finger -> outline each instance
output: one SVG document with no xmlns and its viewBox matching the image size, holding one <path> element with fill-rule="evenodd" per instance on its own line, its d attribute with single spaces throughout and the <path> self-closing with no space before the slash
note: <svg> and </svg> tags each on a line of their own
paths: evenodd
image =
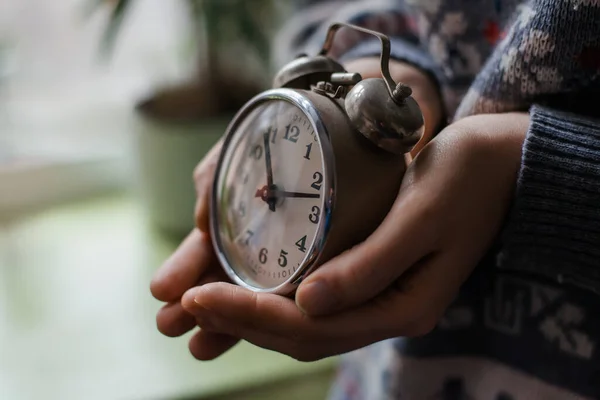
<svg viewBox="0 0 600 400">
<path fill-rule="evenodd" d="M 197 333 L 193 335 L 189 342 L 189 349 L 192 355 L 197 359 L 203 361 L 213 360 L 221 355 L 230 349 L 238 343 L 239 339 L 228 335 L 210 332 L 200 329 Z"/>
<path fill-rule="evenodd" d="M 197 198 L 195 209 L 196 223 L 197 228 L 203 232 L 209 233 L 209 218 L 210 196 L 216 168 L 222 146 L 222 140 L 220 140 L 209 152 L 195 169 L 194 172 L 194 181 L 196 190 Z"/>
<path fill-rule="evenodd" d="M 180 302 L 173 302 L 175 303 L 170 303 L 162 307 L 157 314 L 156 319 L 157 329 L 166 336 L 171 337 L 177 337 L 182 335 L 193 329 L 196 325 L 195 317 L 184 310 Z"/>
<path fill-rule="evenodd" d="M 216 329 L 234 335 L 239 333 L 234 330 L 236 326 L 244 326 L 250 329 L 289 338 L 296 341 L 337 340 L 358 337 L 380 338 L 382 333 L 373 327 L 381 324 L 381 320 L 389 319 L 389 314 L 383 318 L 379 310 L 363 307 L 326 317 L 310 317 L 300 311 L 292 299 L 274 294 L 256 293 L 232 284 L 218 282 L 191 289 L 182 296 L 183 308 L 196 316 L 199 325 L 207 329 Z M 396 317 L 400 319 L 412 319 L 412 309 L 398 310 Z M 217 321 L 223 321 L 224 325 L 218 325 Z"/>
<path fill-rule="evenodd" d="M 163 334 L 170 337 L 178 337 L 188 332 L 196 326 L 196 320 L 194 316 L 183 309 L 180 301 L 176 301 L 163 306 L 158 312 L 156 316 L 156 322 L 158 330 Z M 198 287 L 205 284 L 223 280 L 223 274 L 216 270 L 215 272 L 204 275 L 197 284 Z"/>
<path fill-rule="evenodd" d="M 451 270 L 442 256 L 437 254 L 422 261 L 419 266 L 403 276 L 401 283 L 393 285 L 373 300 L 357 308 L 326 317 L 311 317 L 300 312 L 291 299 L 271 294 L 255 293 L 233 285 L 218 283 L 192 289 L 185 294 L 182 300 L 185 309 L 195 314 L 201 327 L 212 332 L 223 333 L 246 340 L 258 346 L 278 351 L 298 359 L 315 359 L 352 350 L 388 338 L 400 336 L 420 336 L 430 331 L 445 308 L 455 295 L 454 274 L 446 272 Z"/>
<path fill-rule="evenodd" d="M 207 333 L 218 334 L 231 338 L 239 338 L 261 348 L 278 352 L 289 356 L 297 360 L 306 362 L 311 361 L 315 361 L 330 356 L 344 353 L 370 344 L 366 337 L 356 337 L 332 340 L 328 339 L 324 340 L 318 340 L 302 341 L 295 337 L 286 336 L 272 333 L 252 327 L 252 326 L 220 317 L 215 316 L 207 327 L 200 325 L 203 332 Z"/>
<path fill-rule="evenodd" d="M 195 285 L 203 273 L 218 265 L 209 237 L 205 234 L 196 229 L 194 229 L 177 249 L 161 267 L 157 272 L 151 283 L 151 292 L 156 299 L 167 302 L 172 302 L 179 299 L 186 290 Z"/>
<path fill-rule="evenodd" d="M 360 244 L 322 265 L 302 282 L 296 293 L 296 304 L 308 315 L 325 315 L 363 303 L 379 294 L 402 274 L 406 270 L 418 261 L 436 249 L 437 241 L 436 225 L 432 219 L 434 205 L 424 192 L 419 190 L 408 190 L 399 196 L 386 218 L 373 234 Z"/>
</svg>

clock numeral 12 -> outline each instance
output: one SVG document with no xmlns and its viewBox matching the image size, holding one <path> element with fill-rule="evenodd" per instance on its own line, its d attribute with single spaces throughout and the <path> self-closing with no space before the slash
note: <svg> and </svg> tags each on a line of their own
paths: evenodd
<svg viewBox="0 0 600 400">
<path fill-rule="evenodd" d="M 284 139 L 296 143 L 298 139 L 300 132 L 299 128 L 295 125 L 286 125 L 286 131 L 284 135 Z"/>
</svg>

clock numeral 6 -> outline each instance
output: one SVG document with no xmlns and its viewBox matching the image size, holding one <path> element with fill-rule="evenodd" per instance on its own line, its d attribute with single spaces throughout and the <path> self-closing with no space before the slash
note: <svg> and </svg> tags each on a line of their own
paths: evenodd
<svg viewBox="0 0 600 400">
<path fill-rule="evenodd" d="M 313 213 L 309 214 L 309 219 L 312 223 L 316 224 L 319 222 L 320 216 L 320 208 L 317 206 L 313 206 L 311 210 L 312 212 Z"/>
<path fill-rule="evenodd" d="M 320 190 L 323 179 L 323 175 L 319 172 L 315 172 L 313 175 L 313 179 L 315 180 L 311 185 L 311 187 L 317 190 Z"/>
<path fill-rule="evenodd" d="M 288 252 L 281 250 L 280 253 L 278 260 L 278 262 L 279 266 L 284 267 L 288 266 L 287 265 L 287 260 L 286 255 L 288 255 Z"/>
<path fill-rule="evenodd" d="M 268 250 L 266 248 L 262 248 L 259 252 L 259 256 L 258 258 L 260 263 L 265 264 L 267 261 Z"/>
</svg>

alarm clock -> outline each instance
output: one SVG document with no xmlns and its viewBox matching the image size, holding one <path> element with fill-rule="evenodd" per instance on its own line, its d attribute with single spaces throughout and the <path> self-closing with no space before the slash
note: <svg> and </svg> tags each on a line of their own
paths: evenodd
<svg viewBox="0 0 600 400">
<path fill-rule="evenodd" d="M 214 178 L 211 197 L 210 222 L 211 239 L 220 262 L 232 282 L 251 290 L 291 296 L 305 277 L 328 260 L 366 239 L 381 223 L 396 199 L 409 159 L 408 154 L 424 135 L 424 117 L 408 86 L 394 82 L 389 72 L 390 45 L 389 38 L 380 33 L 350 24 L 336 23 L 329 27 L 322 49 L 314 56 L 302 55 L 283 67 L 274 77 L 273 88 L 255 96 L 236 114 L 226 130 Z M 328 56 L 336 33 L 342 27 L 379 37 L 381 44 L 381 78 L 362 79 L 360 74 L 345 70 L 341 64 Z"/>
</svg>

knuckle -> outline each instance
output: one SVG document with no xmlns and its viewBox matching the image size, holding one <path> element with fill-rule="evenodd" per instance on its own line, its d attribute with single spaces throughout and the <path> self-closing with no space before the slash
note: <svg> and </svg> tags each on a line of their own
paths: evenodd
<svg viewBox="0 0 600 400">
<path fill-rule="evenodd" d="M 206 190 L 211 183 L 213 174 L 216 167 L 216 160 L 205 160 L 205 161 L 196 166 L 193 172 L 193 178 L 197 191 Z"/>
<path fill-rule="evenodd" d="M 424 336 L 428 334 L 433 331 L 437 324 L 437 319 L 432 316 L 424 316 L 411 324 L 407 327 L 404 333 L 404 336 L 411 337 L 419 337 Z"/>
<path fill-rule="evenodd" d="M 204 158 L 194 169 L 193 174 L 193 178 L 197 185 L 201 182 L 205 181 L 209 177 L 213 175 L 217 165 L 221 147 L 221 143 L 217 143 L 211 150 Z"/>
<path fill-rule="evenodd" d="M 203 163 L 200 163 L 194 168 L 193 173 L 193 178 L 195 182 L 199 182 L 202 178 L 204 175 L 205 168 Z"/>
</svg>

